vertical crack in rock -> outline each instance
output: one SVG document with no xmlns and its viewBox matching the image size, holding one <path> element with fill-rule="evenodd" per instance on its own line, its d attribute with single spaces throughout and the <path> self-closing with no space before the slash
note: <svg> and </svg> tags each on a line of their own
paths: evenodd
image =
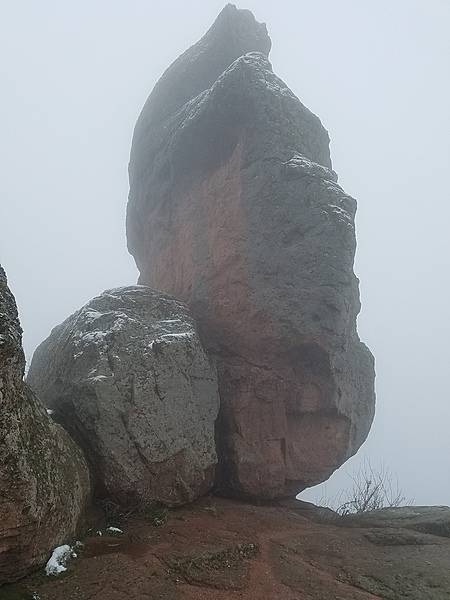
<svg viewBox="0 0 450 600">
<path fill-rule="evenodd" d="M 357 203 L 340 188 L 330 160 L 328 135 L 320 121 L 273 72 L 268 56 L 271 45 L 266 29 L 249 13 L 228 4 L 206 35 L 168 68 L 147 100 L 135 128 L 129 168 L 130 192 L 127 213 L 127 243 L 140 271 L 140 282 L 175 295 L 188 303 L 199 324 L 202 340 L 218 364 L 221 410 L 216 429 L 220 466 L 218 485 L 224 492 L 247 496 L 271 498 L 292 494 L 324 480 L 358 449 L 368 434 L 374 413 L 374 368 L 372 355 L 358 339 L 355 320 L 360 309 L 358 282 L 352 269 L 356 244 L 354 220 Z"/>
</svg>

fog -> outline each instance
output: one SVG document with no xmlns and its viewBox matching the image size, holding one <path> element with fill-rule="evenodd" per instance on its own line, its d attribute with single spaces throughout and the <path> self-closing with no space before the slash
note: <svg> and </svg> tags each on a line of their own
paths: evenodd
<svg viewBox="0 0 450 600">
<path fill-rule="evenodd" d="M 349 475 L 366 456 L 374 466 L 386 464 L 397 477 L 405 496 L 420 504 L 450 504 L 450 409 L 449 382 L 450 206 L 448 175 L 450 163 L 450 63 L 450 3 L 446 0 L 408 0 L 365 2 L 354 0 L 279 1 L 249 0 L 238 6 L 252 9 L 257 19 L 267 23 L 273 43 L 271 58 L 275 70 L 307 106 L 320 117 L 330 134 L 333 165 L 345 190 L 358 199 L 356 272 L 361 281 L 362 312 L 359 318 L 359 333 L 376 357 L 377 385 L 377 415 L 369 438 L 356 457 L 343 466 L 325 486 L 329 498 L 349 484 Z M 125 210 L 128 190 L 127 167 L 133 127 L 144 101 L 165 67 L 206 31 L 224 4 L 221 0 L 170 2 L 96 0 L 75 2 L 3 0 L 0 37 L 2 94 L 0 98 L 2 127 L 1 144 L 2 191 L 0 202 L 0 258 L 18 302 L 28 358 L 53 327 L 90 298 L 108 287 L 135 283 L 138 273 L 125 247 Z M 316 488 L 303 497 L 317 499 L 324 493 Z"/>
</svg>

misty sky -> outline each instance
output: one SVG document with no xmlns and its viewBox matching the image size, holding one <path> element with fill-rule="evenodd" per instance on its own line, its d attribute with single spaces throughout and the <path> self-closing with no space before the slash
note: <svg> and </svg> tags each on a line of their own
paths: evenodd
<svg viewBox="0 0 450 600">
<path fill-rule="evenodd" d="M 405 495 L 417 503 L 450 504 L 450 394 L 449 390 L 450 202 L 449 184 L 450 148 L 450 43 L 450 0 L 339 0 L 289 1 L 249 0 L 237 6 L 253 9 L 257 19 L 267 23 L 273 43 L 271 58 L 275 70 L 307 106 L 320 117 L 330 134 L 333 164 L 346 191 L 358 199 L 356 271 L 361 280 L 362 312 L 359 319 L 360 335 L 374 353 L 377 363 L 377 417 L 366 445 L 325 486 L 328 497 L 349 484 L 349 474 L 365 456 L 376 466 L 384 462 L 397 476 Z M 104 288 L 136 283 L 137 271 L 125 248 L 125 210 L 128 191 L 127 166 L 134 123 L 149 92 L 167 65 L 205 32 L 223 6 L 223 1 L 78 0 L 74 2 L 42 0 L 0 0 L 1 142 L 0 257 L 19 305 L 27 357 L 54 326 Z M 315 499 L 324 492 L 310 491 L 306 497 Z"/>
</svg>

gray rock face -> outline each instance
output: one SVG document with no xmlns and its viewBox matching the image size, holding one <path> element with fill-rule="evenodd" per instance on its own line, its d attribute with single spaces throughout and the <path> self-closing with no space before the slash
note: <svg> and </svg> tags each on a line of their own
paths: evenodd
<svg viewBox="0 0 450 600">
<path fill-rule="evenodd" d="M 157 83 L 140 116 L 133 143 L 133 151 L 136 155 L 136 160 L 139 160 L 140 151 L 146 151 L 148 133 L 154 134 L 155 127 L 163 129 L 165 120 L 175 113 L 187 102 L 213 85 L 219 75 L 237 58 L 251 51 L 258 51 L 266 55 L 270 52 L 271 42 L 265 25 L 256 22 L 251 12 L 247 10 L 237 10 L 233 4 L 227 4 L 211 28 L 199 42 L 181 55 L 166 71 Z M 138 145 L 141 140 L 144 146 Z"/>
<path fill-rule="evenodd" d="M 127 215 L 128 246 L 140 270 L 140 281 L 185 300 L 198 322 L 202 339 L 218 364 L 221 410 L 217 429 L 221 488 L 241 495 L 268 498 L 290 495 L 324 480 L 359 448 L 369 432 L 374 412 L 374 366 L 371 354 L 358 337 L 355 320 L 360 309 L 358 281 L 353 272 L 356 202 L 343 191 L 331 166 L 328 135 L 321 123 L 273 72 L 267 56 L 271 44 L 265 29 L 249 13 L 228 5 L 202 40 L 184 54 L 167 70 L 147 101 L 135 127 L 130 164 L 130 193 Z"/>
<path fill-rule="evenodd" d="M 201 346 L 193 320 L 185 306 L 174 299 L 144 286 L 131 286 L 107 291 L 95 298 L 54 330 L 35 352 L 27 379 L 53 413 L 85 450 L 97 483 L 97 493 L 110 497 L 123 504 L 142 505 L 156 501 L 176 505 L 191 501 L 209 490 L 213 483 L 216 461 L 214 426 L 219 406 L 216 374 Z"/>
<path fill-rule="evenodd" d="M 47 560 L 53 548 L 71 538 L 75 533 L 89 496 L 89 476 L 83 455 L 65 431 L 51 420 L 43 406 L 23 380 L 25 360 L 22 348 L 22 331 L 20 327 L 15 300 L 8 287 L 5 273 L 0 265 L 0 584 L 18 579 Z"/>
<path fill-rule="evenodd" d="M 378 528 L 398 528 L 410 530 L 432 535 L 450 538 L 450 507 L 446 506 L 412 506 L 408 507 L 398 507 L 386 508 L 372 511 L 358 515 L 345 516 L 344 523 L 360 527 L 360 526 Z"/>
</svg>

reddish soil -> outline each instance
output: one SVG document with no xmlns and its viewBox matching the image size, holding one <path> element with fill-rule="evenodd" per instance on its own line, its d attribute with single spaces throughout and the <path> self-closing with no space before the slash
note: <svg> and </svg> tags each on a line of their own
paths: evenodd
<svg viewBox="0 0 450 600">
<path fill-rule="evenodd" d="M 31 599 L 34 592 L 40 600 L 341 600 L 409 599 L 445 600 L 450 598 L 450 538 L 407 532 L 401 529 L 378 530 L 355 527 L 344 527 L 314 507 L 298 502 L 291 502 L 276 506 L 256 506 L 218 498 L 207 498 L 192 506 L 170 511 L 165 522 L 159 526 L 153 526 L 154 517 L 130 517 L 121 523 L 124 534 L 120 537 L 91 535 L 84 540 L 84 547 L 78 558 L 72 560 L 66 573 L 57 577 L 47 577 L 41 572 L 27 579 L 18 586 L 0 588 L 0 600 Z"/>
</svg>

